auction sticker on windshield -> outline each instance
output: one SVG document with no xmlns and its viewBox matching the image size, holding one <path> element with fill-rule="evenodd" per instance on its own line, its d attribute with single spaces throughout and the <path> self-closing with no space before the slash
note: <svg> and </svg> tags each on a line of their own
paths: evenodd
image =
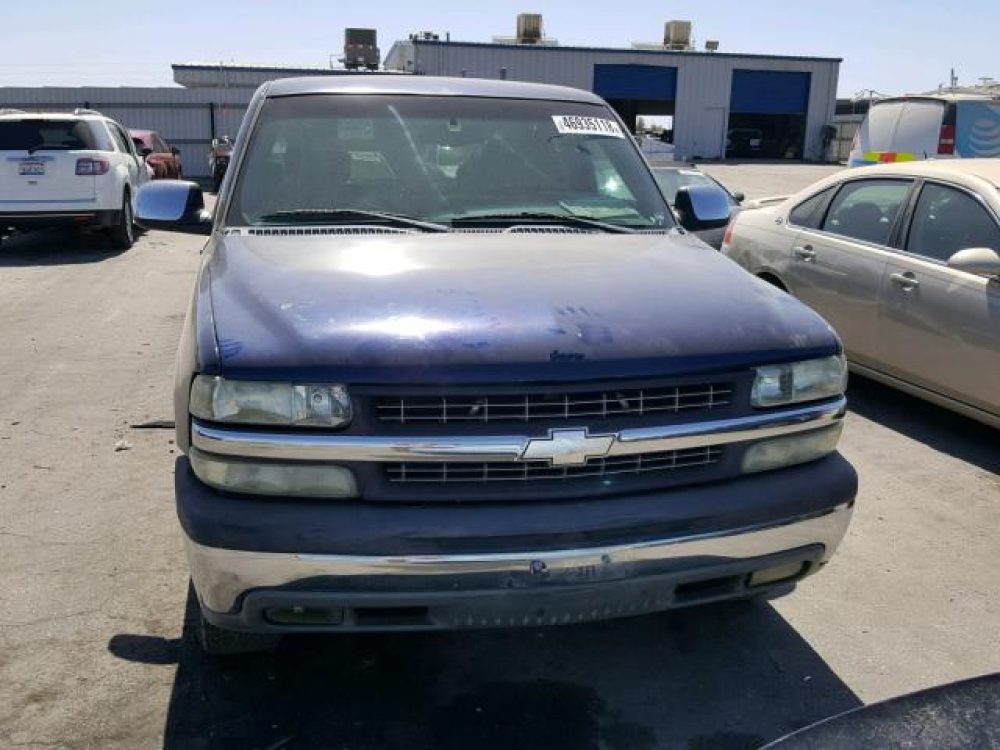
<svg viewBox="0 0 1000 750">
<path fill-rule="evenodd" d="M 625 136 L 620 126 L 616 121 L 604 118 L 570 115 L 553 115 L 552 118 L 559 134 L 573 134 L 607 136 L 621 138 Z"/>
</svg>

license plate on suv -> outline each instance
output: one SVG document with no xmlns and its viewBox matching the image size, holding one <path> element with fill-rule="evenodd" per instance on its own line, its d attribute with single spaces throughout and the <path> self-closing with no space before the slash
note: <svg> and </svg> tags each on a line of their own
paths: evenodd
<svg viewBox="0 0 1000 750">
<path fill-rule="evenodd" d="M 19 164 L 19 175 L 24 176 L 43 176 L 45 173 L 45 163 L 37 161 L 24 161 Z"/>
</svg>

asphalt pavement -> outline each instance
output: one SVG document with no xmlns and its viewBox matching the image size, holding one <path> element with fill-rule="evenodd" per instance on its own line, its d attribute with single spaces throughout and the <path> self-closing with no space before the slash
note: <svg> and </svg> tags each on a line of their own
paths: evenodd
<svg viewBox="0 0 1000 750">
<path fill-rule="evenodd" d="M 228 662 L 201 657 L 193 634 L 194 609 L 172 500 L 173 444 L 171 396 L 174 351 L 200 256 L 201 239 L 151 231 L 126 253 L 109 252 L 97 237 L 82 242 L 48 232 L 14 237 L 0 248 L 0 746 L 60 748 L 258 748 L 265 750 L 315 748 L 641 749 L 735 750 L 754 747 L 833 713 L 940 683 L 1000 670 L 1000 578 L 997 574 L 1000 520 L 999 433 L 864 379 L 852 378 L 842 451 L 860 472 L 861 489 L 852 528 L 833 562 L 786 599 L 747 605 L 723 605 L 598 624 L 545 629 L 408 635 L 288 638 L 275 654 Z M 792 192 L 833 170 L 813 165 L 706 165 L 718 179 L 752 197 Z"/>
</svg>

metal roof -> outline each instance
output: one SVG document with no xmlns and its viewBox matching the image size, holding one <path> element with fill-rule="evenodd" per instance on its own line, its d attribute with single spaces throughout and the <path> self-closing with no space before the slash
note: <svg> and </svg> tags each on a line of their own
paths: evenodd
<svg viewBox="0 0 1000 750">
<path fill-rule="evenodd" d="M 841 63 L 844 58 L 834 57 L 800 56 L 751 53 L 708 52 L 691 50 L 682 51 L 678 50 L 635 48 L 619 48 L 549 45 L 504 44 L 477 42 L 464 42 L 415 39 L 394 43 L 393 48 L 398 44 L 411 44 L 419 46 L 490 48 L 516 51 L 523 50 L 555 52 L 566 51 L 601 53 L 618 53 L 634 55 L 650 55 L 686 57 L 736 58 L 770 60 L 790 60 Z"/>
<path fill-rule="evenodd" d="M 314 78 L 286 78 L 273 81 L 267 84 L 266 95 L 270 97 L 310 94 L 387 94 L 445 96 L 463 96 L 496 98 L 556 100 L 603 104 L 603 100 L 593 93 L 564 86 L 486 79 L 422 76 L 371 76 L 366 73 L 345 76 Z"/>
<path fill-rule="evenodd" d="M 265 72 L 298 73 L 312 75 L 340 75 L 352 73 L 345 69 L 334 69 L 326 67 L 312 66 L 297 66 L 219 63 L 193 61 L 191 62 L 175 63 L 171 64 L 171 69 L 193 70 L 241 72 Z"/>
</svg>

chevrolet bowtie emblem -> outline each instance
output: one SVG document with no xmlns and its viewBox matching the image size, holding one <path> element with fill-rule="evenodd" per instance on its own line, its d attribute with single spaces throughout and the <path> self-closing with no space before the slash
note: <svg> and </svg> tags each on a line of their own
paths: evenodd
<svg viewBox="0 0 1000 750">
<path fill-rule="evenodd" d="M 548 438 L 535 438 L 530 440 L 522 456 L 522 460 L 548 460 L 552 466 L 577 466 L 584 465 L 588 459 L 606 456 L 615 440 L 615 435 L 589 435 L 586 429 L 550 429 Z"/>
</svg>

